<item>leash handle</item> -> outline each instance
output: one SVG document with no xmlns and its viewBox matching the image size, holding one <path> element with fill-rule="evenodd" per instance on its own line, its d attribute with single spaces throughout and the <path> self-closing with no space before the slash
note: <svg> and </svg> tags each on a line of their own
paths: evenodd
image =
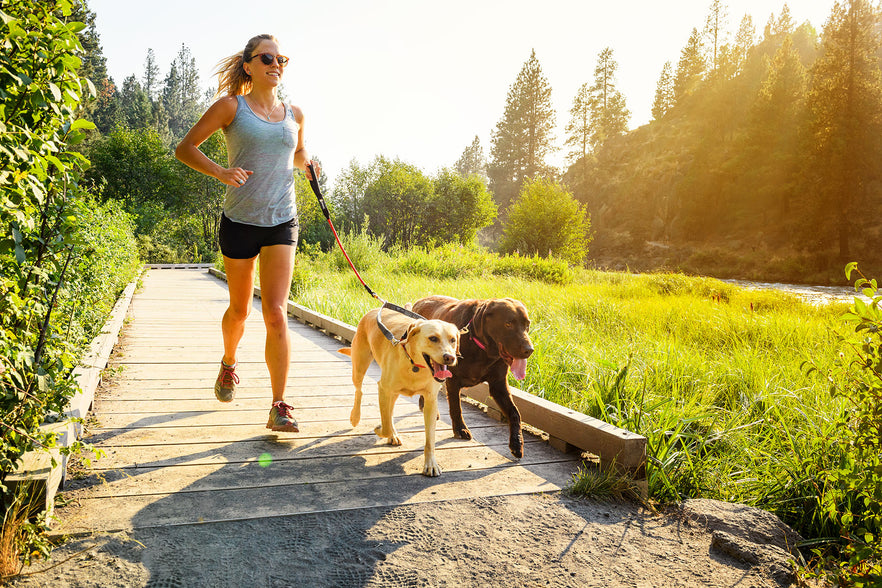
<svg viewBox="0 0 882 588">
<path fill-rule="evenodd" d="M 318 178 L 312 162 L 308 162 L 306 165 L 310 173 L 311 178 L 309 179 L 310 185 L 317 199 L 325 217 L 330 223 L 330 214 L 318 183 Z"/>
</svg>

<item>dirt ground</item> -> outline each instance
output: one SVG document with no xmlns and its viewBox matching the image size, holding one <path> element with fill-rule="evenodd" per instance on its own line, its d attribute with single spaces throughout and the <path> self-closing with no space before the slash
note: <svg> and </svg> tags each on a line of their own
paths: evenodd
<svg viewBox="0 0 882 588">
<path fill-rule="evenodd" d="M 437 586 L 494 587 L 727 587 L 752 588 L 786 586 L 793 580 L 789 566 L 757 556 L 719 548 L 720 532 L 712 530 L 682 509 L 673 508 L 660 515 L 630 503 L 607 503 L 553 493 L 461 500 L 231 522 L 142 529 L 125 533 L 73 538 L 53 551 L 52 559 L 25 571 L 29 574 L 11 582 L 15 587 L 134 587 L 168 588 L 187 587 L 432 587 Z"/>
</svg>

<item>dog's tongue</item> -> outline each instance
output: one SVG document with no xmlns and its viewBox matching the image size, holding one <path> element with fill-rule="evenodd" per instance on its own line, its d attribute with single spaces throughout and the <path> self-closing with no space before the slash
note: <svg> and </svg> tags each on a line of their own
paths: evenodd
<svg viewBox="0 0 882 588">
<path fill-rule="evenodd" d="M 513 376 L 518 380 L 524 380 L 526 374 L 527 359 L 514 359 L 510 365 L 510 370 Z"/>
<path fill-rule="evenodd" d="M 446 365 L 436 364 L 434 366 L 434 377 L 440 379 L 444 379 L 452 377 L 452 373 L 448 370 Z"/>
</svg>

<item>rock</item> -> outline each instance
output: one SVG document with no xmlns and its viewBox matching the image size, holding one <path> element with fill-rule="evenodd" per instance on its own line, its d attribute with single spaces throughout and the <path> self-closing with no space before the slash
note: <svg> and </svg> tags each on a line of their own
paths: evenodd
<svg viewBox="0 0 882 588">
<path fill-rule="evenodd" d="M 687 519 L 705 527 L 712 532 L 711 551 L 726 555 L 750 565 L 764 568 L 781 585 L 791 585 L 795 580 L 795 558 L 798 554 L 797 544 L 803 538 L 773 514 L 757 508 L 738 503 L 730 503 L 706 499 L 690 499 L 681 503 L 681 509 Z"/>
</svg>

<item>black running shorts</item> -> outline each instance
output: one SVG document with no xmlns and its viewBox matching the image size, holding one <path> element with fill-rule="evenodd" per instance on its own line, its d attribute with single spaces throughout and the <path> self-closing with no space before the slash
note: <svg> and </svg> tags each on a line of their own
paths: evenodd
<svg viewBox="0 0 882 588">
<path fill-rule="evenodd" d="M 236 222 L 229 219 L 222 213 L 219 231 L 219 242 L 221 251 L 224 256 L 234 259 L 250 259 L 258 255 L 262 247 L 274 245 L 297 245 L 299 227 L 297 218 L 271 227 L 264 227 L 245 224 Z"/>
</svg>

